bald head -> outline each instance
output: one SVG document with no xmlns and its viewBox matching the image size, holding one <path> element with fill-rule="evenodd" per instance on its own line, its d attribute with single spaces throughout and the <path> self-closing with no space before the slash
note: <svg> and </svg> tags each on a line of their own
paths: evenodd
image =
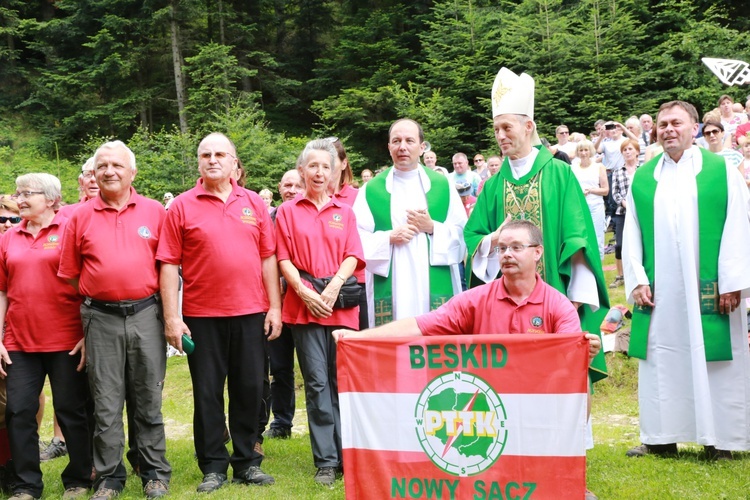
<svg viewBox="0 0 750 500">
<path fill-rule="evenodd" d="M 288 170 L 288 171 L 283 175 L 278 187 L 278 189 L 281 196 L 282 202 L 288 201 L 294 199 L 298 192 L 302 190 L 301 179 L 297 169 Z"/>
</svg>

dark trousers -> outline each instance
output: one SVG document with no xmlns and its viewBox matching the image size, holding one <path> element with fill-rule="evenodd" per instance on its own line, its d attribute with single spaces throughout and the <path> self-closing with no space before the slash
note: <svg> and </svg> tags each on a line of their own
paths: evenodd
<svg viewBox="0 0 750 500">
<path fill-rule="evenodd" d="M 625 219 L 625 214 L 615 215 L 612 218 L 612 222 L 614 226 L 615 240 L 615 257 L 618 261 L 622 259 L 622 247 L 624 227 Z"/>
<path fill-rule="evenodd" d="M 264 338 L 264 358 L 263 381 L 261 405 L 258 420 L 258 426 L 257 438 L 261 445 L 264 441 L 263 434 L 267 426 L 270 419 L 272 392 L 270 378 L 270 354 L 269 341 Z"/>
<path fill-rule="evenodd" d="M 196 347 L 188 359 L 193 388 L 194 406 L 194 441 L 199 467 L 204 475 L 212 472 L 226 474 L 230 463 L 235 472 L 242 472 L 252 465 L 260 465 L 263 457 L 253 450 L 258 437 L 258 417 L 261 407 L 265 357 L 263 324 L 265 315 L 260 313 L 245 316 L 214 318 L 198 317 L 183 317 L 184 321 L 190 330 Z M 232 437 L 233 451 L 231 459 L 223 442 L 224 418 L 224 386 L 226 380 L 229 400 L 228 407 L 229 430 Z"/>
<path fill-rule="evenodd" d="M 341 426 L 336 365 L 336 345 L 330 332 L 341 327 L 325 326 L 311 323 L 306 325 L 292 325 L 292 330 L 297 350 L 299 365 L 304 379 L 308 424 L 315 467 L 338 467 L 342 465 L 342 447 Z"/>
<path fill-rule="evenodd" d="M 369 314 L 366 287 L 366 283 L 360 283 L 361 290 L 359 300 L 359 331 L 369 328 Z"/>
<path fill-rule="evenodd" d="M 53 397 L 54 411 L 66 442 L 70 459 L 61 476 L 64 488 L 91 486 L 92 455 L 92 431 L 90 424 L 92 410 L 86 373 L 75 371 L 81 354 L 70 356 L 68 351 L 44 353 L 31 353 L 15 351 L 9 353 L 12 363 L 7 366 L 7 396 L 6 419 L 16 478 L 15 491 L 23 491 L 40 498 L 43 490 L 42 473 L 40 468 L 39 441 L 36 414 L 39 408 L 39 395 L 43 389 L 45 378 L 49 376 Z"/>
<path fill-rule="evenodd" d="M 270 354 L 270 370 L 272 378 L 271 387 L 271 407 L 274 417 L 270 428 L 291 429 L 296 406 L 295 397 L 294 368 L 295 345 L 290 326 L 284 325 L 280 336 L 274 340 L 268 342 Z"/>
</svg>

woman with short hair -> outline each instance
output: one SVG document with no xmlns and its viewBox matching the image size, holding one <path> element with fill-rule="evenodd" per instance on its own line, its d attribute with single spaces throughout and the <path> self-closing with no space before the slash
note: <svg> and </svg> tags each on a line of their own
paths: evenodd
<svg viewBox="0 0 750 500">
<path fill-rule="evenodd" d="M 304 380 L 309 429 L 316 472 L 314 482 L 329 486 L 333 484 L 342 465 L 342 448 L 336 364 L 336 345 L 331 333 L 335 328 L 357 329 L 359 324 L 359 306 L 340 308 L 335 306 L 342 287 L 355 271 L 364 268 L 365 262 L 354 213 L 348 205 L 329 194 L 328 186 L 334 175 L 337 153 L 331 141 L 326 139 L 310 141 L 304 149 L 299 162 L 298 170 L 305 186 L 303 195 L 279 206 L 276 219 L 277 255 L 280 269 L 288 285 L 282 308 L 282 321 L 291 327 L 300 367 Z M 312 283 L 321 278 L 326 278 L 324 290 L 317 290 Z"/>
<path fill-rule="evenodd" d="M 0 357 L 4 363 L 0 368 L 0 375 L 7 377 L 7 423 L 16 479 L 13 493 L 20 498 L 38 498 L 42 496 L 43 486 L 38 444 L 39 440 L 36 416 L 39 406 L 39 396 L 48 375 L 52 389 L 54 410 L 67 443 L 70 461 L 61 474 L 66 498 L 77 498 L 86 495 L 91 485 L 92 457 L 91 430 L 89 426 L 91 411 L 88 383 L 85 372 L 85 353 L 80 310 L 82 298 L 68 282 L 57 276 L 63 235 L 68 218 L 56 213 L 61 199 L 61 182 L 51 174 L 33 173 L 16 178 L 17 191 L 15 196 L 23 222 L 6 233 L 0 241 L 0 324 L 5 323 L 5 331 L 0 348 Z"/>
</svg>

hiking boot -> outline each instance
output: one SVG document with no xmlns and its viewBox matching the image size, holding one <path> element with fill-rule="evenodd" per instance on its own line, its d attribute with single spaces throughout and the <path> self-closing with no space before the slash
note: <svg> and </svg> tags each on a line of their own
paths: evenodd
<svg viewBox="0 0 750 500">
<path fill-rule="evenodd" d="M 732 452 L 728 450 L 724 450 L 716 449 L 715 446 L 704 446 L 704 450 L 707 460 L 733 460 Z"/>
<path fill-rule="evenodd" d="M 90 498 L 89 500 L 110 500 L 118 496 L 120 492 L 116 490 L 107 487 L 102 484 Z"/>
<path fill-rule="evenodd" d="M 274 439 L 286 439 L 291 437 L 291 429 L 278 427 L 272 427 L 262 434 L 265 438 Z"/>
<path fill-rule="evenodd" d="M 336 467 L 322 467 L 317 469 L 314 479 L 315 483 L 325 486 L 331 486 L 334 484 L 336 477 Z"/>
<path fill-rule="evenodd" d="M 631 449 L 626 452 L 626 457 L 639 457 L 651 454 L 652 455 L 666 456 L 673 455 L 678 455 L 677 446 L 674 442 L 670 444 L 656 445 L 650 445 L 642 444 Z"/>
<path fill-rule="evenodd" d="M 27 492 L 23 491 L 19 491 L 19 492 L 13 494 L 8 500 L 38 500 L 38 497 L 35 497 Z"/>
<path fill-rule="evenodd" d="M 267 485 L 271 485 L 275 483 L 275 481 L 273 477 L 263 472 L 259 466 L 251 466 L 244 470 L 234 474 L 233 483 L 237 483 L 258 485 L 262 486 Z"/>
<path fill-rule="evenodd" d="M 156 479 L 158 480 L 149 480 L 144 487 L 144 493 L 147 499 L 151 499 L 160 497 L 164 496 L 168 494 L 168 485 L 164 481 Z"/>
<path fill-rule="evenodd" d="M 624 285 L 624 277 L 622 276 L 616 276 L 614 280 L 609 286 L 610 290 L 611 289 L 617 288 Z"/>
<path fill-rule="evenodd" d="M 203 476 L 202 483 L 198 486 L 196 491 L 200 493 L 209 493 L 217 490 L 224 486 L 227 482 L 227 478 L 226 474 L 218 473 L 209 473 Z"/>
<path fill-rule="evenodd" d="M 66 443 L 58 438 L 59 437 L 54 437 L 51 442 L 47 445 L 45 449 L 40 452 L 40 458 L 41 462 L 45 462 L 56 458 L 64 456 L 68 454 Z"/>
<path fill-rule="evenodd" d="M 89 489 L 85 487 L 82 487 L 71 487 L 66 489 L 62 497 L 63 500 L 76 500 L 80 498 L 83 498 L 88 495 Z"/>
</svg>

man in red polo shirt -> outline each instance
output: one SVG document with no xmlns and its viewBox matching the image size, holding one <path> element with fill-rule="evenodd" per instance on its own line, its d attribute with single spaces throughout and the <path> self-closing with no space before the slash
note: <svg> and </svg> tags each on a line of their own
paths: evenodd
<svg viewBox="0 0 750 500">
<path fill-rule="evenodd" d="M 357 332 L 346 330 L 336 330 L 334 337 L 395 337 L 429 335 L 510 333 L 572 333 L 581 332 L 580 321 L 574 307 L 566 297 L 542 280 L 535 269 L 544 252 L 541 231 L 531 222 L 524 220 L 516 220 L 505 223 L 500 232 L 498 250 L 502 274 L 500 278 L 457 295 L 438 309 L 417 317 L 400 320 L 372 329 Z M 600 345 L 597 335 L 585 334 L 591 343 L 592 356 L 599 351 Z"/>
<path fill-rule="evenodd" d="M 115 497 L 124 488 L 127 474 L 123 462 L 124 437 L 122 415 L 127 386 L 133 388 L 132 394 L 141 479 L 148 499 L 167 495 L 171 469 L 165 455 L 166 442 L 161 410 L 162 388 L 166 370 L 166 355 L 158 288 L 158 274 L 155 256 L 159 235 L 166 213 L 161 204 L 137 194 L 131 185 L 136 173 L 135 156 L 121 140 L 103 144 L 94 154 L 94 173 L 100 192 L 98 197 L 80 206 L 72 215 L 65 230 L 58 276 L 69 280 L 85 298 L 81 311 L 85 336 L 87 371 L 95 405 L 94 460 L 96 475 L 94 500 L 105 500 Z"/>
<path fill-rule="evenodd" d="M 235 482 L 260 485 L 273 484 L 274 479 L 259 468 L 263 457 L 254 449 L 259 433 L 258 418 L 260 411 L 265 360 L 264 336 L 274 340 L 281 332 L 281 305 L 273 223 L 261 198 L 255 193 L 238 186 L 232 175 L 238 165 L 236 149 L 230 140 L 222 134 L 210 134 L 202 140 L 198 148 L 199 179 L 195 187 L 176 198 L 170 207 L 156 257 L 162 263 L 160 277 L 167 341 L 182 352 L 182 334 L 191 335 L 196 350 L 188 357 L 194 396 L 194 439 L 198 464 L 204 476 L 197 492 L 212 492 L 226 484 L 228 465 L 232 464 Z M 228 385 L 229 405 L 229 425 L 234 452 L 230 458 L 224 442 L 224 410 L 223 395 L 225 379 Z M 183 273 L 184 287 L 181 318 L 178 309 L 178 269 L 181 264 Z"/>
<path fill-rule="evenodd" d="M 499 255 L 502 277 L 456 295 L 438 309 L 414 318 L 402 319 L 379 327 L 358 332 L 350 330 L 337 330 L 332 333 L 337 342 L 340 338 L 391 337 L 402 337 L 426 335 L 520 333 L 581 333 L 580 321 L 576 310 L 568 299 L 554 288 L 544 282 L 536 271 L 538 264 L 544 253 L 542 234 L 538 227 L 528 220 L 514 220 L 504 223 L 499 230 L 498 245 L 495 250 Z M 590 361 L 599 352 L 601 345 L 598 336 L 588 333 L 584 335 L 590 342 Z M 596 496 L 587 490 L 585 500 L 596 500 Z"/>
</svg>

